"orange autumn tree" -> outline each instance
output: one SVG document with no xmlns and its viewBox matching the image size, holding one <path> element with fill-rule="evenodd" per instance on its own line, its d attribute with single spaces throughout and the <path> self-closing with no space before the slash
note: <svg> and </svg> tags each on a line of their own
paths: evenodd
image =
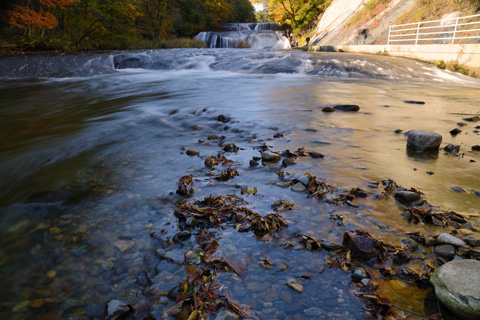
<svg viewBox="0 0 480 320">
<path fill-rule="evenodd" d="M 42 37 L 46 30 L 53 30 L 58 24 L 57 16 L 61 14 L 66 8 L 68 6 L 75 2 L 77 0 L 34 0 L 32 1 L 28 1 L 23 5 L 14 4 L 12 9 L 8 11 L 8 22 L 10 26 L 21 29 L 25 31 L 24 35 L 32 36 L 36 31 L 40 31 Z"/>
</svg>

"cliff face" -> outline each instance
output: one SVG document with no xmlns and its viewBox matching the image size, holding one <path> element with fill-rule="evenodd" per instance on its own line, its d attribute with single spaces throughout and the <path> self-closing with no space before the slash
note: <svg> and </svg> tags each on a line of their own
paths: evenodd
<svg viewBox="0 0 480 320">
<path fill-rule="evenodd" d="M 390 25 L 395 24 L 395 20 L 399 17 L 412 9 L 415 4 L 415 0 L 392 0 L 377 13 L 374 18 L 367 21 L 351 24 L 352 19 L 361 12 L 368 0 L 334 0 L 325 12 L 312 37 L 312 44 L 317 45 L 345 45 L 368 44 L 386 44 L 388 36 L 388 29 Z"/>
</svg>

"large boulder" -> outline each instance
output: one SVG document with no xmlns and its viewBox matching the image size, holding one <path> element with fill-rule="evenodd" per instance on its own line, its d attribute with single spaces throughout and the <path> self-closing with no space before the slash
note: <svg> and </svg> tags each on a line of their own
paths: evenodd
<svg viewBox="0 0 480 320">
<path fill-rule="evenodd" d="M 449 310 L 462 319 L 469 320 L 480 319 L 480 261 L 469 259 L 464 260 L 455 260 L 447 263 L 438 268 L 432 275 L 429 282 L 434 286 L 436 296 Z"/>
<path fill-rule="evenodd" d="M 442 137 L 440 134 L 431 132 L 414 130 L 408 133 L 407 148 L 417 151 L 433 151 L 438 150 L 442 141 Z"/>
</svg>

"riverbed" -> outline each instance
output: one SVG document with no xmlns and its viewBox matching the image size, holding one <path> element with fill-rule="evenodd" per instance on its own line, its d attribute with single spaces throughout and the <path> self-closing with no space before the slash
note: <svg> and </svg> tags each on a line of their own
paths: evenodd
<svg viewBox="0 0 480 320">
<path fill-rule="evenodd" d="M 121 300 L 135 310 L 135 319 L 162 318 L 177 302 L 166 294 L 194 274 L 189 265 L 205 265 L 187 257 L 202 250 L 201 237 L 215 239 L 215 247 L 210 256 L 227 260 L 227 267 L 215 272 L 215 293 L 249 309 L 252 319 L 368 319 L 370 306 L 361 295 L 362 286 L 352 280 L 352 271 L 361 266 L 370 273 L 369 291 L 389 300 L 401 316 L 422 317 L 438 313 L 430 288 L 420 286 L 411 278 L 374 273 L 376 263 L 359 259 L 345 260 L 347 249 L 311 250 L 302 236 L 341 246 L 347 233 L 358 230 L 397 248 L 409 232 L 431 237 L 456 229 L 461 237 L 477 237 L 480 220 L 480 152 L 471 149 L 480 143 L 478 122 L 463 120 L 480 115 L 480 80 L 412 60 L 356 54 L 240 49 L 183 49 L 12 57 L 0 59 L 0 176 L 0 273 L 5 287 L 0 294 L 0 317 L 6 319 L 104 319 L 104 306 L 111 300 Z M 279 211 L 289 226 L 260 234 L 251 228 L 242 233 L 232 220 L 213 226 L 187 225 L 177 215 L 180 206 L 213 196 L 237 195 L 246 207 L 263 217 L 274 212 L 272 204 L 283 199 L 294 207 Z M 458 227 L 411 221 L 401 214 L 407 207 L 386 194 L 387 179 L 406 189 L 415 188 L 432 209 L 457 213 L 469 222 Z M 407 132 L 411 130 L 433 131 L 443 136 L 442 148 L 449 144 L 460 145 L 460 150 L 452 153 L 442 150 L 433 155 L 413 154 L 406 150 Z M 290 190 L 306 174 L 332 187 L 331 198 Z M 403 268 L 415 270 L 426 261 L 434 267 L 443 263 L 422 243 L 411 261 L 403 263 Z M 324 106 L 359 105 L 359 111 L 323 112 Z M 177 193 L 181 177 L 192 176 L 191 191 Z M 282 156 L 278 163 L 260 160 L 265 149 Z M 205 159 L 221 154 L 226 158 L 218 166 L 206 166 Z M 336 201 L 356 187 L 367 195 Z M 450 130 L 461 129 L 460 134 L 452 135 Z M 214 320 L 217 308 L 207 316 Z M 188 236 L 173 239 L 182 231 Z M 224 170 L 233 173 L 221 179 Z M 224 147 L 233 143 L 238 149 Z"/>
</svg>

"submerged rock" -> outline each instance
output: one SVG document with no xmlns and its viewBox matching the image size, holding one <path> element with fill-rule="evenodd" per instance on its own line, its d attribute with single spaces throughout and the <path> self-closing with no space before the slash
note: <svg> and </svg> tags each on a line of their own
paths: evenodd
<svg viewBox="0 0 480 320">
<path fill-rule="evenodd" d="M 231 312 L 224 309 L 223 309 L 216 315 L 215 320 L 237 320 L 241 318 L 236 314 Z"/>
<path fill-rule="evenodd" d="M 442 137 L 440 134 L 431 132 L 414 130 L 408 133 L 407 148 L 417 151 L 429 151 L 438 150 L 442 141 Z"/>
<path fill-rule="evenodd" d="M 107 303 L 105 310 L 105 320 L 115 320 L 124 319 L 128 317 L 133 311 L 133 308 L 129 305 L 119 300 L 111 300 L 111 301 Z"/>
<path fill-rule="evenodd" d="M 464 260 L 457 260 L 449 262 L 438 268 L 432 275 L 429 282 L 434 286 L 435 293 L 438 299 L 451 311 L 462 319 L 480 319 L 480 285 L 480 261 L 469 259 Z"/>
</svg>

